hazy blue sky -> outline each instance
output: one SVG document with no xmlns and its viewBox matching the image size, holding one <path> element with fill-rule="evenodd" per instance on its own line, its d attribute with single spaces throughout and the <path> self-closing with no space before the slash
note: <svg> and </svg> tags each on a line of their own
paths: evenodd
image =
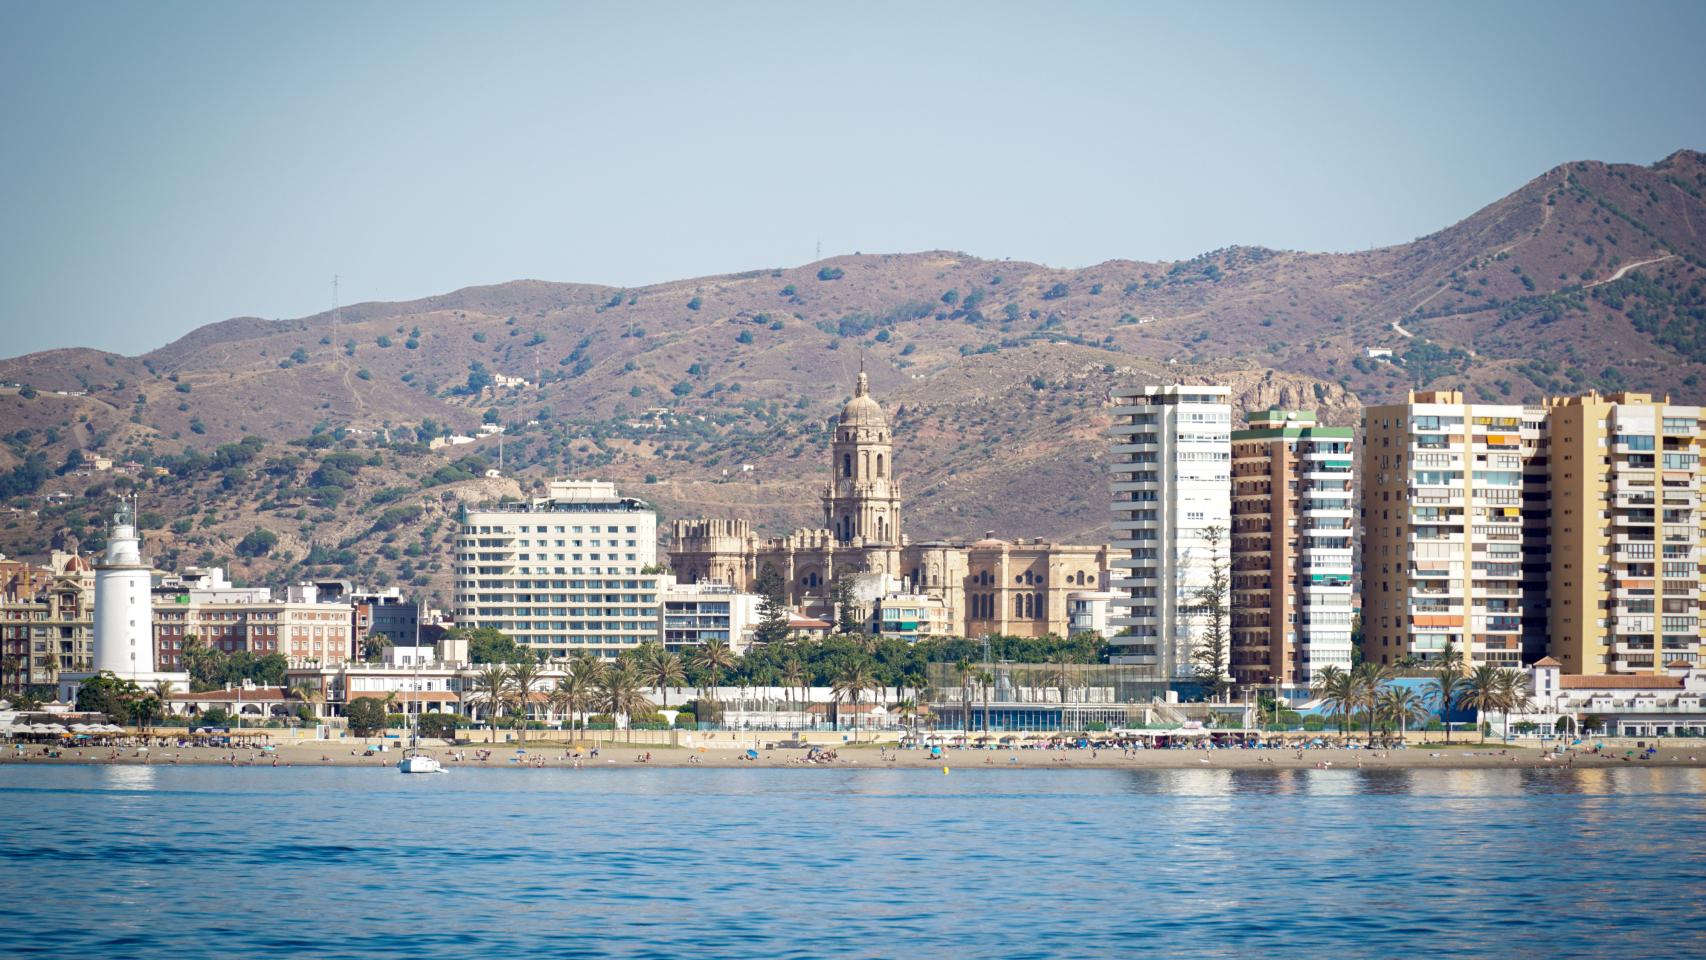
<svg viewBox="0 0 1706 960">
<path fill-rule="evenodd" d="M 0 355 L 74 344 L 140 353 L 205 323 L 239 315 L 294 318 L 330 307 L 332 274 L 343 274 L 344 301 L 405 299 L 519 277 L 627 284 L 811 261 L 819 240 L 824 254 L 945 248 L 1075 267 L 1114 258 L 1175 259 L 1233 243 L 1332 251 L 1405 241 L 1456 221 L 1558 163 L 1579 158 L 1649 163 L 1680 147 L 1706 148 L 1706 3 L 1205 5 L 937 3 L 753 4 L 52 3 L 11 0 L 0 5 Z"/>
</svg>

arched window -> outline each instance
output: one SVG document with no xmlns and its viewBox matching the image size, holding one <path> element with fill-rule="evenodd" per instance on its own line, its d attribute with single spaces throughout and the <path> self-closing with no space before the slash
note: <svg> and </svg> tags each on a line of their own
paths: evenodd
<svg viewBox="0 0 1706 960">
<path fill-rule="evenodd" d="M 1014 595 L 1014 617 L 1017 619 L 1026 617 L 1023 593 Z"/>
<path fill-rule="evenodd" d="M 882 479 L 885 475 L 884 459 L 883 454 L 879 453 L 876 456 L 876 467 L 875 476 Z"/>
<path fill-rule="evenodd" d="M 852 477 L 852 458 L 850 453 L 844 453 L 843 457 L 842 472 L 842 477 Z"/>
</svg>

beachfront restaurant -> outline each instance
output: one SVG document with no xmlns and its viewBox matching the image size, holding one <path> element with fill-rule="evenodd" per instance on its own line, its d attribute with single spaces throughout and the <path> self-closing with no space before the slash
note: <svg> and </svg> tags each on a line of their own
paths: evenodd
<svg viewBox="0 0 1706 960">
<path fill-rule="evenodd" d="M 1013 732 L 1044 732 L 1124 729 L 1176 722 L 1182 719 L 1169 703 L 1169 685 L 1148 667 L 1093 664 L 1023 664 L 1001 663 L 973 665 L 963 675 L 954 664 L 934 663 L 927 666 L 929 686 L 935 693 L 927 706 L 939 729 L 977 728 Z"/>
</svg>

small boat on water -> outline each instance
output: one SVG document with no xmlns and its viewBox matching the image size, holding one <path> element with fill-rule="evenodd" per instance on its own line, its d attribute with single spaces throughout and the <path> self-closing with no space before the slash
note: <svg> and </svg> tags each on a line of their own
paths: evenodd
<svg viewBox="0 0 1706 960">
<path fill-rule="evenodd" d="M 421 774 L 444 773 L 445 771 L 440 761 L 433 757 L 421 752 L 419 745 L 417 715 L 410 715 L 409 738 L 410 746 L 398 762 L 397 766 L 400 772 L 407 774 Z M 418 667 L 417 665 L 416 687 L 418 691 Z"/>
<path fill-rule="evenodd" d="M 440 762 L 431 756 L 418 753 L 412 756 L 406 756 L 398 761 L 398 769 L 405 774 L 444 773 L 444 768 Z"/>
</svg>

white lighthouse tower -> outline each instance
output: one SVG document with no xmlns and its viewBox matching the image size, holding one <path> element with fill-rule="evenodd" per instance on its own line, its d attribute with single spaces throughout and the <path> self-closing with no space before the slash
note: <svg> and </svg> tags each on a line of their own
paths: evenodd
<svg viewBox="0 0 1706 960">
<path fill-rule="evenodd" d="M 121 501 L 102 561 L 95 565 L 96 577 L 94 605 L 94 653 L 91 671 L 62 673 L 59 678 L 60 698 L 74 703 L 81 684 L 91 677 L 105 672 L 150 689 L 165 681 L 176 691 L 189 690 L 189 675 L 181 672 L 157 672 L 153 637 L 152 566 L 142 559 L 133 502 Z"/>
<path fill-rule="evenodd" d="M 93 668 L 95 672 L 110 672 L 121 678 L 139 680 L 156 672 L 152 633 L 151 566 L 142 560 L 132 503 L 124 501 L 114 519 L 114 527 L 109 537 L 104 560 L 96 565 Z"/>
</svg>

